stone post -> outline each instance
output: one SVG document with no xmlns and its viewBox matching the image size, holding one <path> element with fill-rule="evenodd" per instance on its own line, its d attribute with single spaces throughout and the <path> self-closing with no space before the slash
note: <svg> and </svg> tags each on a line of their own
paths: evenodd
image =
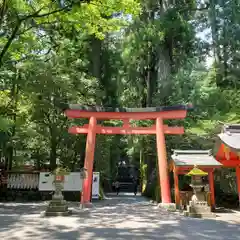
<svg viewBox="0 0 240 240">
<path fill-rule="evenodd" d="M 54 175 L 55 177 L 55 179 L 53 183 L 55 190 L 54 195 L 53 193 L 52 199 L 47 207 L 46 211 L 44 212 L 44 216 L 67 216 L 72 213 L 70 212 L 72 211 L 68 210 L 68 206 L 66 200 L 65 201 L 62 193 L 64 181 L 64 175 Z"/>
</svg>

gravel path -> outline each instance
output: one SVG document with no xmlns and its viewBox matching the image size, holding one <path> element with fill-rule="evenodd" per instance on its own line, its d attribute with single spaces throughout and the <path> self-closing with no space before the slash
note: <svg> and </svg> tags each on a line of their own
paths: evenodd
<svg viewBox="0 0 240 240">
<path fill-rule="evenodd" d="M 207 220 L 186 218 L 177 214 L 167 212 L 151 204 L 140 196 L 135 197 L 128 195 L 118 197 L 112 196 L 107 200 L 96 203 L 92 209 L 83 211 L 78 209 L 73 203 L 71 207 L 74 211 L 74 215 L 70 217 L 40 218 L 39 214 L 45 207 L 43 203 L 33 203 L 29 204 L 13 203 L 0 204 L 0 238 L 7 240 L 15 240 L 19 239 L 24 240 L 38 240 L 42 239 L 47 240 L 79 240 L 77 239 L 86 240 L 94 239 L 129 240 L 142 239 L 147 240 L 164 239 L 179 240 L 177 239 L 192 240 L 235 240 L 240 239 L 240 223 L 239 225 L 240 214 L 221 216 L 215 220 Z"/>
</svg>

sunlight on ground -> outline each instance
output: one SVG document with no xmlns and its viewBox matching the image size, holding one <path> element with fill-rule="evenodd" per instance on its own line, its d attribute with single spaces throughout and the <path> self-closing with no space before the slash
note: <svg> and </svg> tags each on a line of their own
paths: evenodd
<svg viewBox="0 0 240 240">
<path fill-rule="evenodd" d="M 157 208 L 140 196 L 134 197 L 127 195 L 115 197 L 110 195 L 109 199 L 101 202 L 96 202 L 94 208 L 81 211 L 78 207 L 78 203 L 72 203 L 70 204 L 74 212 L 73 216 L 67 217 L 40 218 L 40 213 L 45 207 L 44 203 L 39 204 L 35 203 L 31 204 L 13 203 L 0 203 L 0 237 L 5 240 L 14 240 L 21 239 L 28 240 L 32 239 L 36 240 L 43 239 L 68 239 L 66 240 L 81 239 L 89 240 L 96 239 L 122 239 L 126 240 L 135 239 L 147 239 L 151 240 L 158 239 L 171 239 L 176 240 L 178 239 L 191 240 L 205 239 L 210 240 L 233 240 L 240 239 L 240 225 L 231 223 L 235 218 L 239 219 L 239 213 L 234 214 L 222 215 L 221 219 L 226 221 L 194 219 L 185 218 L 177 214 L 169 213 L 162 209 Z"/>
</svg>

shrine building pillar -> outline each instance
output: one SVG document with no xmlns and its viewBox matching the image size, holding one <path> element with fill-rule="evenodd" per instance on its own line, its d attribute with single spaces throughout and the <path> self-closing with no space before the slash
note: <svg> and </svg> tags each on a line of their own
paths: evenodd
<svg viewBox="0 0 240 240">
<path fill-rule="evenodd" d="M 238 192 L 239 206 L 240 204 L 240 166 L 237 166 L 236 169 L 237 187 Z"/>
<path fill-rule="evenodd" d="M 214 180 L 214 170 L 210 170 L 212 171 L 209 171 L 208 177 L 209 181 L 210 194 L 212 195 L 210 195 L 211 199 L 211 208 L 214 209 L 215 209 L 216 204 L 215 203 L 215 195 Z"/>
<path fill-rule="evenodd" d="M 173 170 L 174 176 L 174 183 L 175 199 L 175 203 L 177 208 L 181 207 L 180 206 L 180 196 L 179 185 L 179 181 L 178 170 L 175 166 L 174 168 L 174 172 Z"/>
</svg>

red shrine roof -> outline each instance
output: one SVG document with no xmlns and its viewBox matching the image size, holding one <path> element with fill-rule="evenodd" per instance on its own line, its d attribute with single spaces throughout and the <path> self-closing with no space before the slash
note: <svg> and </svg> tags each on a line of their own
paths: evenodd
<svg viewBox="0 0 240 240">
<path fill-rule="evenodd" d="M 220 141 L 217 142 L 217 145 L 218 149 L 216 155 L 216 159 L 221 162 L 224 166 L 229 167 L 235 167 L 239 165 L 240 165 L 240 124 L 227 124 L 223 126 L 222 131 L 218 136 Z"/>
</svg>

